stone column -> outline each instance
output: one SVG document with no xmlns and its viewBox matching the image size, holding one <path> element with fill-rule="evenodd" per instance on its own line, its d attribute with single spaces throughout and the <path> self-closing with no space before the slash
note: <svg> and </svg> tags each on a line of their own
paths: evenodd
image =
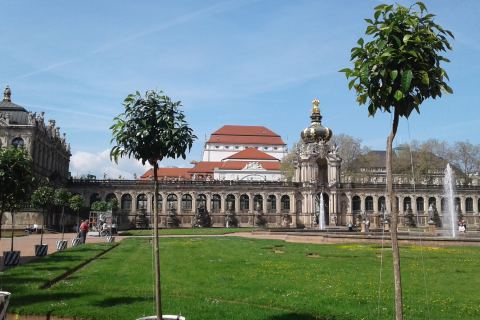
<svg viewBox="0 0 480 320">
<path fill-rule="evenodd" d="M 252 193 L 247 193 L 247 194 L 249 198 L 249 208 L 248 212 L 249 214 L 253 214 L 254 210 L 254 194 Z"/>
<path fill-rule="evenodd" d="M 279 193 L 275 193 L 276 205 L 276 210 L 275 210 L 277 215 L 281 214 L 281 198 L 282 194 Z"/>
<path fill-rule="evenodd" d="M 262 195 L 262 211 L 263 213 L 267 213 L 267 199 L 268 195 L 269 194 L 265 193 L 260 194 Z"/>
<path fill-rule="evenodd" d="M 192 198 L 192 211 L 190 212 L 194 213 L 196 212 L 197 206 L 197 196 L 196 192 L 192 192 L 191 194 Z"/>
<path fill-rule="evenodd" d="M 154 210 L 153 202 L 154 200 L 154 195 L 150 193 L 148 193 L 146 194 L 147 200 L 147 209 L 146 207 L 147 214 L 152 214 L 153 216 Z"/>
<path fill-rule="evenodd" d="M 240 211 L 240 197 L 241 195 L 237 193 L 235 195 L 234 193 L 235 199 L 235 210 L 234 210 L 237 215 Z"/>
<path fill-rule="evenodd" d="M 175 193 L 177 197 L 177 214 L 180 215 L 183 213 L 182 210 L 181 205 L 182 193 L 178 192 Z"/>
<path fill-rule="evenodd" d="M 131 193 L 132 199 L 131 210 L 132 214 L 136 214 L 137 210 L 137 198 L 138 194 L 136 193 Z"/>
<path fill-rule="evenodd" d="M 220 196 L 220 200 L 221 198 L 220 205 L 220 214 L 225 214 L 226 210 L 226 197 L 225 193 L 221 193 L 219 194 Z"/>
<path fill-rule="evenodd" d="M 211 211 L 211 200 L 212 196 L 211 193 L 206 193 L 206 209 L 209 214 Z"/>
</svg>

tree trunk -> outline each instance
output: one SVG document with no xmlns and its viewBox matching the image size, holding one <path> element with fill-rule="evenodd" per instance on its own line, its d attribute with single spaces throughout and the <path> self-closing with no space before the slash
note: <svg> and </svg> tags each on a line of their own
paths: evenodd
<svg viewBox="0 0 480 320">
<path fill-rule="evenodd" d="M 62 206 L 61 220 L 62 226 L 62 242 L 64 239 L 64 213 L 65 207 L 63 204 Z"/>
<path fill-rule="evenodd" d="M 3 206 L 3 204 L 0 209 L 0 239 L 2 238 L 2 234 L 3 218 L 4 210 L 5 210 Z"/>
<path fill-rule="evenodd" d="M 40 245 L 43 245 L 43 235 L 45 224 L 45 212 L 43 208 L 42 211 L 42 227 L 41 232 Z"/>
<path fill-rule="evenodd" d="M 160 267 L 160 252 L 159 248 L 158 219 L 158 188 L 159 190 L 157 171 L 158 167 L 158 163 L 156 161 L 153 165 L 154 175 L 154 227 L 154 237 L 153 241 L 154 255 L 155 277 L 155 299 L 157 319 L 162 320 L 161 292 Z"/>
<path fill-rule="evenodd" d="M 14 243 L 14 210 L 12 210 L 11 213 L 12 222 L 11 235 L 11 250 L 9 251 L 13 251 Z"/>
<path fill-rule="evenodd" d="M 393 191 L 392 156 L 392 145 L 397 131 L 399 119 L 399 115 L 395 107 L 393 123 L 391 132 L 387 139 L 386 169 L 387 173 L 387 193 L 390 200 L 391 226 L 391 235 L 393 264 L 395 295 L 395 308 L 396 320 L 403 320 L 403 309 L 402 288 L 401 281 L 400 258 L 397 234 L 398 216 L 398 212 L 396 202 L 396 198 Z"/>
</svg>

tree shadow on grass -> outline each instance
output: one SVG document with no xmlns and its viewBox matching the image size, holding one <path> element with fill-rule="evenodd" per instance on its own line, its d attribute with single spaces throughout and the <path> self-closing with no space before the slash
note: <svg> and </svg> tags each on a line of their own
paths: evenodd
<svg viewBox="0 0 480 320">
<path fill-rule="evenodd" d="M 88 296 L 89 294 L 88 292 L 84 292 L 80 293 L 70 292 L 66 294 L 62 292 L 56 293 L 47 292 L 43 291 L 42 293 L 38 292 L 34 294 L 28 294 L 18 295 L 13 299 L 10 300 L 12 307 L 20 307 L 33 304 L 34 303 L 52 302 L 57 302 L 61 300 L 70 300 L 74 299 L 75 300 L 83 296 Z"/>
<path fill-rule="evenodd" d="M 91 304 L 98 307 L 112 307 L 121 305 L 125 305 L 132 304 L 140 302 L 145 302 L 145 298 L 143 297 L 109 297 L 111 298 L 106 298 L 100 301 L 98 301 Z"/>
</svg>

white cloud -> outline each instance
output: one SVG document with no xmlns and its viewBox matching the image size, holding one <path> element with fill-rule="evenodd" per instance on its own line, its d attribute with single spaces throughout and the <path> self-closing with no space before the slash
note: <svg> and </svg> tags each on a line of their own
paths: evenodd
<svg viewBox="0 0 480 320">
<path fill-rule="evenodd" d="M 115 179 L 121 176 L 127 179 L 133 179 L 135 174 L 139 176 L 146 172 L 150 168 L 148 164 L 144 166 L 140 161 L 134 159 L 124 158 L 119 160 L 118 164 L 111 161 L 109 156 L 110 150 L 108 149 L 98 153 L 94 153 L 82 151 L 78 151 L 73 154 L 71 158 L 71 165 L 70 170 L 73 177 L 80 176 L 88 174 L 92 174 L 101 179 L 105 176 L 109 178 Z"/>
</svg>

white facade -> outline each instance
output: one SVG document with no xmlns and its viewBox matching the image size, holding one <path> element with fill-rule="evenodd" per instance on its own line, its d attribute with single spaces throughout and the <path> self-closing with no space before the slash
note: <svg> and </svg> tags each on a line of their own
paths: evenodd
<svg viewBox="0 0 480 320">
<path fill-rule="evenodd" d="M 261 163 L 253 161 L 255 162 L 248 162 L 243 169 L 239 170 L 227 169 L 214 169 L 214 180 L 224 180 L 263 181 L 283 181 L 283 176 L 279 170 L 267 170 L 262 167 Z"/>
</svg>

